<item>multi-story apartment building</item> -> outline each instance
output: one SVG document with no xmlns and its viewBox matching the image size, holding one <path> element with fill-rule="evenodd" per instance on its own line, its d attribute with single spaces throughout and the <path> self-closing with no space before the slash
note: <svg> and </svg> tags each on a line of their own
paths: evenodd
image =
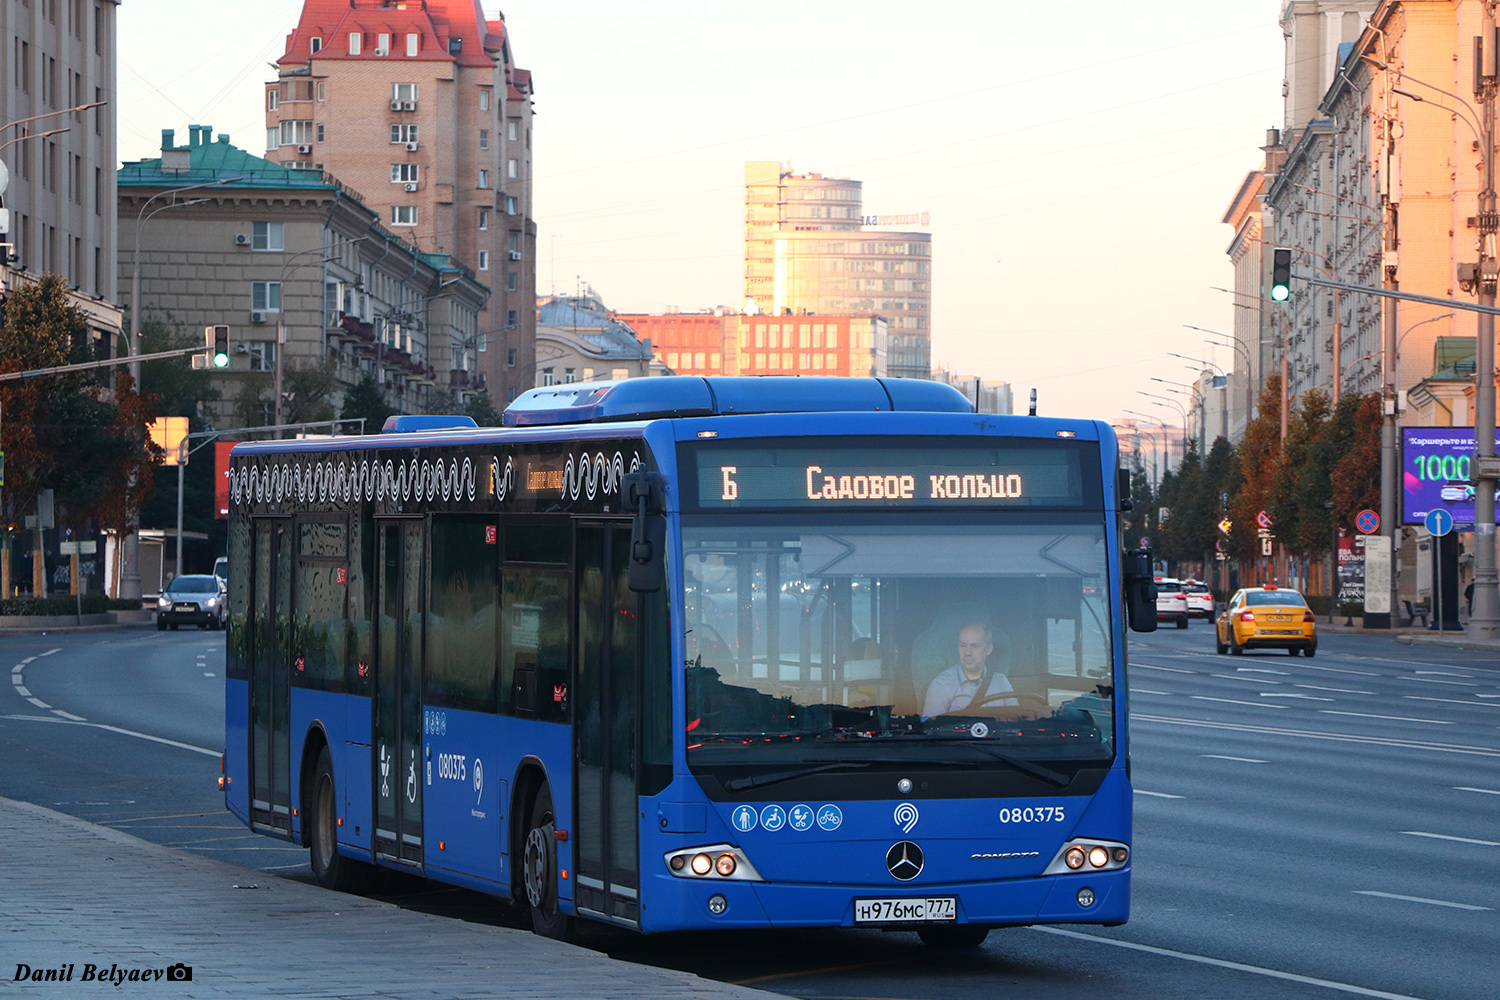
<svg viewBox="0 0 1500 1000">
<path fill-rule="evenodd" d="M 133 252 L 121 256 L 120 281 L 127 285 L 138 266 L 142 315 L 170 322 L 195 337 L 209 325 L 230 325 L 232 350 L 228 368 L 215 373 L 215 422 L 221 427 L 272 422 L 278 353 L 283 371 L 330 365 L 340 387 L 326 402 L 341 408 L 343 391 L 370 374 L 399 413 L 450 412 L 484 384 L 475 368 L 480 313 L 489 293 L 475 274 L 446 255 L 425 252 L 384 224 L 385 215 L 323 171 L 288 168 L 239 149 L 209 127 L 193 125 L 186 146 L 177 146 L 173 131 L 164 129 L 161 156 L 124 164 L 118 173 L 120 231 Z M 285 420 L 307 407 L 283 406 Z M 195 189 L 172 196 L 171 190 L 191 186 Z"/>
<path fill-rule="evenodd" d="M 76 292 L 75 303 L 88 315 L 96 340 L 108 346 L 120 329 L 120 314 L 114 306 L 116 230 L 114 172 L 116 157 L 116 0 L 9 0 L 0 4 L 0 145 L 10 181 L 0 197 L 9 224 L 0 231 L 0 243 L 11 244 L 0 258 L 0 290 L 45 272 L 59 273 Z"/>
<path fill-rule="evenodd" d="M 537 303 L 538 325 L 538 386 L 613 380 L 672 374 L 654 360 L 651 341 L 640 339 L 632 328 L 610 312 L 593 288 L 585 288 L 576 295 L 552 295 L 539 298 Z"/>
<path fill-rule="evenodd" d="M 781 314 L 739 313 L 720 309 L 706 312 L 654 314 L 615 314 L 651 344 L 656 360 L 677 375 L 791 375 L 800 374 L 870 377 L 890 375 L 888 360 L 889 333 L 886 318 L 877 315 Z"/>
<path fill-rule="evenodd" d="M 278 64 L 278 79 L 265 85 L 268 158 L 283 165 L 320 166 L 357 191 L 389 227 L 425 251 L 449 255 L 473 271 L 493 292 L 479 319 L 479 368 L 499 409 L 535 382 L 535 283 L 536 229 L 532 214 L 532 89 L 530 72 L 515 67 L 504 21 L 486 19 L 477 0 L 307 0 Z"/>
<path fill-rule="evenodd" d="M 887 371 L 892 376 L 927 379 L 931 373 L 931 239 L 928 233 L 864 228 L 867 222 L 882 223 L 883 218 L 869 219 L 862 212 L 862 182 L 813 174 L 795 175 L 775 161 L 745 163 L 745 233 L 744 278 L 745 311 L 782 316 L 789 314 L 880 315 L 888 323 Z"/>
</svg>

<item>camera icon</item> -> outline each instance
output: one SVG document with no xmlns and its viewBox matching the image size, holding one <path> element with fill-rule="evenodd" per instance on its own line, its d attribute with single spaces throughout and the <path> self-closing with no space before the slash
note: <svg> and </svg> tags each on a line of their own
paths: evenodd
<svg viewBox="0 0 1500 1000">
<path fill-rule="evenodd" d="M 182 963 L 178 963 L 167 967 L 165 977 L 167 981 L 193 981 L 193 968 Z"/>
</svg>

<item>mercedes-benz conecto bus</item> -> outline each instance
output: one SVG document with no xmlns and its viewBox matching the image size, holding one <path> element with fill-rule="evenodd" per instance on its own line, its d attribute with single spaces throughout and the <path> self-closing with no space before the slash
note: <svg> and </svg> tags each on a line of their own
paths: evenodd
<svg viewBox="0 0 1500 1000">
<path fill-rule="evenodd" d="M 1131 795 L 1125 703 L 1125 628 L 1156 628 L 1148 555 L 1122 548 L 1116 441 L 1104 422 L 975 414 L 957 390 L 915 380 L 667 377 L 533 389 L 506 410 L 504 428 L 476 428 L 464 418 L 394 417 L 381 435 L 240 444 L 231 455 L 226 788 L 227 807 L 255 830 L 308 846 L 319 883 L 356 890 L 380 867 L 482 890 L 528 907 L 537 932 L 564 937 L 580 919 L 644 930 L 810 926 L 908 929 L 943 945 L 977 944 L 991 927 L 1044 923 L 1123 923 L 1130 907 Z"/>
</svg>

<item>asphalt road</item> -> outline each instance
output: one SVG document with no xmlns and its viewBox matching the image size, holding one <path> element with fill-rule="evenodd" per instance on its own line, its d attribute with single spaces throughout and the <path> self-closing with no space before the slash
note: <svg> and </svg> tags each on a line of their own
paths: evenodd
<svg viewBox="0 0 1500 1000">
<path fill-rule="evenodd" d="M 936 954 L 909 934 L 776 932 L 739 936 L 604 937 L 595 945 L 621 957 L 807 997 L 960 998 L 1011 994 L 1063 998 L 1272 998 L 1347 995 L 1455 1000 L 1493 996 L 1500 907 L 1500 656 L 1401 645 L 1377 636 L 1324 634 L 1315 660 L 1275 653 L 1215 656 L 1210 627 L 1199 623 L 1132 639 L 1131 717 L 1136 800 L 1132 921 L 1120 928 L 998 930 L 974 953 Z M 222 735 L 222 634 L 187 631 L 0 638 L 0 665 L 13 675 L 0 700 L 0 792 L 207 856 L 294 878 L 307 878 L 306 852 L 248 832 L 229 819 L 215 786 Z M 504 920 L 484 896 L 436 888 L 403 896 L 404 904 L 465 919 Z"/>
</svg>

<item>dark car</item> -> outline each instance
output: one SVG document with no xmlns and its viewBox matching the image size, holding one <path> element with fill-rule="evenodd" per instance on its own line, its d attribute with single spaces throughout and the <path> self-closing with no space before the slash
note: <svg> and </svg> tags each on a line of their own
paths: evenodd
<svg viewBox="0 0 1500 1000">
<path fill-rule="evenodd" d="M 158 599 L 157 630 L 176 629 L 182 624 L 194 624 L 202 628 L 223 629 L 227 618 L 227 593 L 223 582 L 215 575 L 188 574 L 173 578 Z"/>
</svg>

